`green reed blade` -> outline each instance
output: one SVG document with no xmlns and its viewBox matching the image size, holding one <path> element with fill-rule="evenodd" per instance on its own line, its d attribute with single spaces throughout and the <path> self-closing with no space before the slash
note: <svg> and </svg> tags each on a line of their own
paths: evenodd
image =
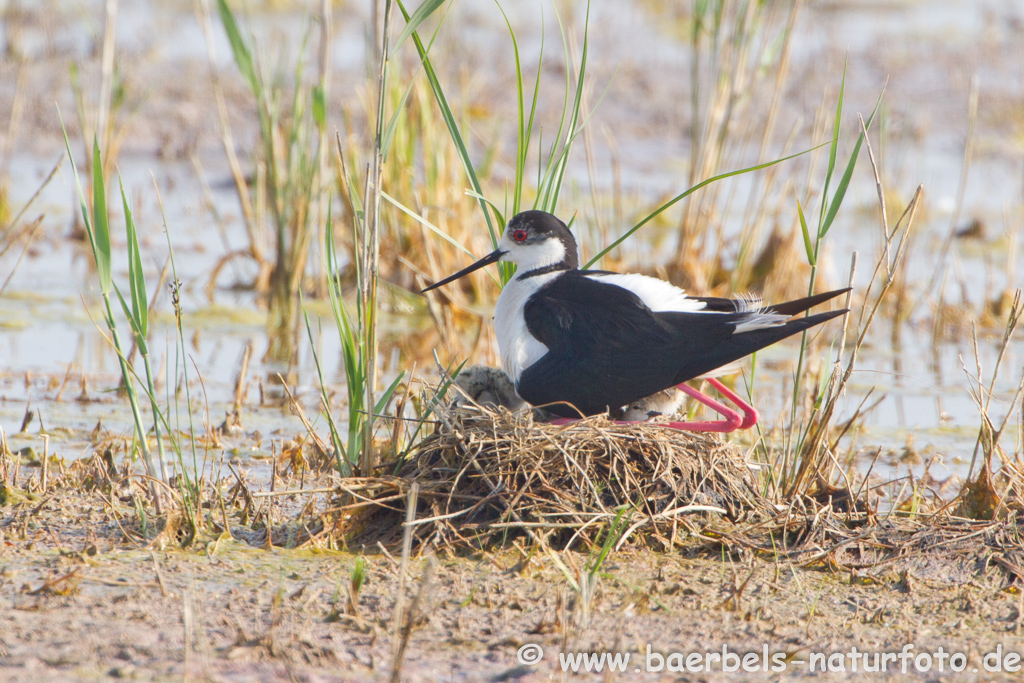
<svg viewBox="0 0 1024 683">
<path fill-rule="evenodd" d="M 720 180 L 769 167 L 803 155 L 828 143 L 823 144 L 785 157 L 742 169 L 729 172 L 714 176 L 699 183 L 664 203 L 610 244 L 599 252 L 584 265 L 584 269 L 588 268 L 627 239 L 644 225 L 651 221 L 664 211 L 697 190 Z"/>
<path fill-rule="evenodd" d="M 424 218 L 412 210 L 384 191 L 381 191 L 381 197 L 390 203 L 402 212 L 442 239 L 472 258 L 476 258 L 472 252 L 461 243 L 456 240 L 429 221 Z M 478 196 L 468 190 L 466 195 L 473 196 Z"/>
<path fill-rule="evenodd" d="M 382 139 L 381 148 L 382 158 L 386 160 L 388 156 L 397 127 L 401 116 L 404 112 L 406 104 L 415 86 L 415 77 L 411 76 L 409 80 L 409 84 L 399 102 L 387 126 Z M 426 47 L 426 52 L 428 54 L 440 30 L 440 23 Z"/>
<path fill-rule="evenodd" d="M 828 194 L 831 181 L 834 173 L 841 128 L 841 121 L 845 90 L 845 80 L 847 64 L 844 60 L 844 66 L 837 103 L 833 126 L 833 136 L 830 143 L 829 154 L 829 161 L 824 181 L 819 219 L 819 231 L 824 222 L 828 204 Z"/>
<path fill-rule="evenodd" d="M 313 87 L 312 92 L 312 111 L 314 120 L 317 126 L 318 130 L 323 131 L 326 127 L 326 113 L 327 109 L 326 96 L 323 86 L 318 85 Z"/>
<path fill-rule="evenodd" d="M 395 379 L 382 394 L 376 404 L 374 410 L 374 415 L 368 417 L 371 419 L 382 413 L 390 401 L 393 395 L 406 375 L 406 371 L 401 371 Z"/>
<path fill-rule="evenodd" d="M 109 294 L 111 286 L 111 249 L 101 156 L 97 140 L 94 135 L 93 162 L 92 172 L 93 178 L 93 218 L 91 235 L 101 293 L 105 295 Z"/>
<path fill-rule="evenodd" d="M 819 237 L 825 237 L 835 218 L 846 192 L 864 140 L 863 130 L 858 137 L 842 177 L 833 197 L 824 220 L 819 229 Z M 865 130 L 869 130 L 880 105 L 882 96 L 885 92 L 883 88 L 871 114 L 865 122 L 864 126 Z"/>
<path fill-rule="evenodd" d="M 128 303 L 115 282 L 112 286 L 113 291 L 120 303 L 126 318 L 127 318 L 140 353 L 144 355 L 148 355 L 148 347 L 146 343 L 146 338 L 140 334 L 138 324 Z"/>
<path fill-rule="evenodd" d="M 316 350 L 307 308 L 303 303 L 301 307 L 307 331 L 311 352 L 315 365 L 318 378 L 320 383 L 321 397 L 326 415 L 332 443 L 335 449 L 335 458 L 339 473 L 342 474 L 342 458 L 347 458 L 336 422 L 330 411 L 327 391 L 319 356 Z"/>
<path fill-rule="evenodd" d="M 799 199 L 797 199 L 797 204 L 799 220 L 806 254 L 809 265 L 814 266 L 816 262 L 814 251 L 804 213 Z"/>
<path fill-rule="evenodd" d="M 424 67 L 425 73 L 450 135 L 453 141 L 473 190 L 482 195 L 482 187 L 469 154 L 468 150 L 451 108 L 445 96 L 438 78 L 418 33 L 414 30 L 411 34 Z M 481 202 L 480 206 L 484 216 L 493 247 L 497 247 L 498 239 L 498 234 L 485 204 Z M 406 21 L 410 22 L 410 16 L 400 0 L 395 0 Z"/>
<path fill-rule="evenodd" d="M 127 241 L 130 292 L 132 305 L 132 314 L 128 317 L 132 320 L 137 336 L 144 340 L 148 337 L 148 302 L 145 281 L 136 229 L 126 193 L 119 174 L 119 180 L 124 212 Z"/>
<path fill-rule="evenodd" d="M 525 169 L 534 122 L 539 94 L 539 82 L 542 69 L 539 67 L 543 63 L 544 45 L 544 34 L 542 25 L 540 49 L 536 75 L 528 120 L 526 116 L 523 73 L 518 42 L 512 25 L 500 3 L 496 3 L 505 21 L 512 42 L 516 74 L 517 106 L 517 122 L 518 126 L 516 163 L 512 201 L 512 215 L 519 213 L 522 200 L 522 191 L 525 178 Z"/>
<path fill-rule="evenodd" d="M 236 65 L 253 93 L 259 95 L 262 90 L 256 70 L 254 61 L 251 53 L 245 42 L 234 16 L 225 0 L 217 0 L 219 13 L 232 49 Z"/>
<path fill-rule="evenodd" d="M 427 18 L 445 1 L 443 0 L 425 0 L 411 15 L 406 17 L 407 23 L 392 47 L 392 51 L 396 52 L 402 44 L 419 26 Z M 403 8 L 403 14 L 406 14 Z"/>
<path fill-rule="evenodd" d="M 560 192 L 572 145 L 582 128 L 578 125 L 582 103 L 589 43 L 589 22 L 590 4 L 588 0 L 585 21 L 584 37 L 576 89 L 567 131 L 566 141 L 559 156 L 553 181 L 548 187 L 551 192 L 547 205 L 551 211 L 557 207 L 558 196 Z M 570 62 L 567 57 L 567 70 Z"/>
</svg>

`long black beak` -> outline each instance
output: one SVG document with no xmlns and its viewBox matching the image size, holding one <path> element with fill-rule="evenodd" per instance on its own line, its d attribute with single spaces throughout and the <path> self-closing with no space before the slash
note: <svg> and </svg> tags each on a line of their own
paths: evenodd
<svg viewBox="0 0 1024 683">
<path fill-rule="evenodd" d="M 490 264 L 497 262 L 506 252 L 502 250 L 498 249 L 466 268 L 442 280 L 427 287 L 420 292 L 422 294 L 449 283 Z"/>
</svg>

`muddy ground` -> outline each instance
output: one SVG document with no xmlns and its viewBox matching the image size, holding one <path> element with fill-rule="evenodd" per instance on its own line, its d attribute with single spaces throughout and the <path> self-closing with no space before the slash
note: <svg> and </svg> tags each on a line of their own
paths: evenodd
<svg viewBox="0 0 1024 683">
<path fill-rule="evenodd" d="M 872 658 L 913 646 L 904 675 L 897 658 L 886 661 L 887 673 L 868 673 L 875 680 L 1019 680 L 1019 673 L 994 672 L 996 652 L 1007 669 L 1024 650 L 1024 562 L 1019 525 L 949 519 L 921 522 L 892 518 L 850 531 L 845 541 L 820 543 L 816 533 L 806 534 L 798 550 L 778 547 L 786 540 L 758 539 L 743 526 L 712 516 L 693 520 L 672 552 L 637 545 L 609 555 L 588 602 L 573 584 L 586 575 L 590 554 L 543 550 L 521 538 L 499 550 L 414 554 L 404 587 L 402 613 L 414 615 L 399 674 L 406 681 L 689 680 L 787 680 L 809 676 L 813 653 L 829 655 L 827 680 L 843 680 L 853 672 L 852 648 Z M 238 511 L 230 512 L 231 534 L 221 534 L 213 523 L 184 550 L 172 533 L 155 534 L 161 521 L 149 514 L 147 532 L 130 496 L 60 487 L 24 498 L 24 489 L 5 488 L 0 531 L 0 681 L 102 680 L 317 681 L 389 681 L 408 618 L 395 630 L 394 616 L 401 583 L 400 550 L 327 551 L 324 534 L 300 548 L 268 547 L 258 525 L 237 525 Z M 563 674 L 558 653 L 631 653 L 625 672 Z M 755 672 L 722 672 L 721 660 L 700 660 L 713 671 L 668 671 L 697 662 L 672 655 L 723 651 L 752 658 L 724 663 L 755 668 Z M 270 519 L 296 527 L 296 518 L 313 527 L 318 515 L 294 516 L 312 496 L 278 498 Z M 536 665 L 521 664 L 516 655 L 526 645 L 540 645 L 544 655 Z M 351 574 L 359 556 L 365 564 L 365 581 L 352 601 Z M 759 658 L 769 653 L 768 672 Z"/>
</svg>

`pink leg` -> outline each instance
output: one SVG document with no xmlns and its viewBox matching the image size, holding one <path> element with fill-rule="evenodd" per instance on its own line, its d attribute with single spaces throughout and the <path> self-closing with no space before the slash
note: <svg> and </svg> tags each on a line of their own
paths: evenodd
<svg viewBox="0 0 1024 683">
<path fill-rule="evenodd" d="M 706 380 L 720 393 L 737 407 L 743 414 L 742 418 L 738 412 L 683 383 L 677 386 L 677 388 L 701 403 L 721 414 L 726 419 L 717 421 L 650 423 L 654 426 L 661 426 L 682 431 L 696 431 L 728 433 L 740 429 L 748 429 L 757 423 L 759 416 L 755 408 L 744 401 L 715 378 Z M 578 421 L 572 418 L 556 418 L 550 424 L 562 425 Z M 644 422 L 615 421 L 619 424 L 638 424 Z"/>
<path fill-rule="evenodd" d="M 711 408 L 726 418 L 720 421 L 686 422 L 677 422 L 663 423 L 666 427 L 686 431 L 732 432 L 737 429 L 747 429 L 755 425 L 759 417 L 755 408 L 746 402 L 715 378 L 710 378 L 706 380 L 720 393 L 742 411 L 743 415 L 742 419 L 737 411 L 730 408 L 685 384 L 676 385 L 679 389 L 699 402 Z"/>
</svg>

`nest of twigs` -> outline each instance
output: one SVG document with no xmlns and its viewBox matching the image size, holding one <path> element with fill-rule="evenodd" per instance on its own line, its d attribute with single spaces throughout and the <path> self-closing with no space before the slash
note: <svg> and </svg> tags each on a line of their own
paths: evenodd
<svg viewBox="0 0 1024 683">
<path fill-rule="evenodd" d="M 355 510 L 343 524 L 350 547 L 393 546 L 402 542 L 411 490 L 416 484 L 416 518 L 410 528 L 416 543 L 452 548 L 480 548 L 524 535 L 555 548 L 568 548 L 605 540 L 607 530 L 619 516 L 617 543 L 644 541 L 667 547 L 690 525 L 708 517 L 763 518 L 771 509 L 754 484 L 755 478 L 741 451 L 715 435 L 681 432 L 651 425 L 617 425 L 600 416 L 561 426 L 535 421 L 529 411 L 515 413 L 467 407 L 440 409 L 438 427 L 392 477 L 365 480 L 360 492 L 354 492 Z M 366 504 L 368 498 L 380 504 Z"/>
</svg>

